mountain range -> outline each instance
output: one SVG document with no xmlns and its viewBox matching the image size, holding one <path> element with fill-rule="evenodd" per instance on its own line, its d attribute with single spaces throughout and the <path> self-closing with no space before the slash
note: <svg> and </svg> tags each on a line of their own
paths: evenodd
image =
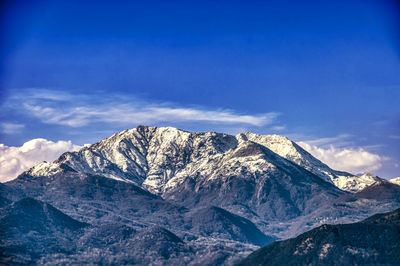
<svg viewBox="0 0 400 266">
<path fill-rule="evenodd" d="M 370 174 L 359 176 L 332 169 L 314 157 L 294 142 L 282 136 L 244 133 L 235 136 L 216 132 L 189 132 L 170 127 L 163 128 L 141 126 L 123 131 L 92 145 L 87 146 L 76 152 L 66 152 L 53 162 L 43 162 L 23 173 L 14 180 L 0 185 L 0 203 L 1 263 L 44 263 L 163 264 L 231 264 L 238 261 L 257 248 L 279 239 L 287 239 L 326 223 L 336 224 L 360 221 L 375 213 L 391 211 L 400 206 L 400 186 Z M 13 223 L 20 216 L 36 218 L 29 222 Z"/>
</svg>

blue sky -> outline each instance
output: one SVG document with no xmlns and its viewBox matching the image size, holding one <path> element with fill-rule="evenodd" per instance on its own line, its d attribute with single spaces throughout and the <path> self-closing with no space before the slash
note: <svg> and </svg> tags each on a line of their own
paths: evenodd
<svg viewBox="0 0 400 266">
<path fill-rule="evenodd" d="M 169 125 L 189 130 L 204 131 L 212 130 L 233 133 L 245 131 L 267 134 L 281 134 L 312 145 L 310 152 L 322 149 L 322 158 L 331 166 L 338 164 L 337 158 L 357 161 L 356 156 L 361 156 L 366 169 L 387 178 L 400 176 L 400 46 L 399 7 L 396 1 L 106 1 L 54 1 L 7 1 L 2 4 L 2 40 L 0 74 L 0 119 L 1 125 L 0 142 L 7 146 L 20 146 L 31 139 L 42 138 L 53 141 L 68 140 L 77 145 L 94 142 L 121 130 L 142 124 L 162 126 Z M 341 152 L 351 152 L 351 157 L 340 157 Z M 362 163 L 358 167 L 348 168 L 361 171 Z"/>
</svg>

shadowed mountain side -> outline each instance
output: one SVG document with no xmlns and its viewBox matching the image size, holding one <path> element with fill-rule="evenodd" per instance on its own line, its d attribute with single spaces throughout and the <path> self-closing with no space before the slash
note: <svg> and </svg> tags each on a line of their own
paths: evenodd
<svg viewBox="0 0 400 266">
<path fill-rule="evenodd" d="M 349 223 L 362 220 L 377 213 L 388 212 L 400 207 L 400 187 L 387 181 L 382 181 L 353 194 L 346 194 L 339 197 L 331 202 L 327 202 L 321 207 L 316 209 L 308 215 L 296 218 L 286 224 L 288 228 L 281 229 L 277 224 L 269 224 L 269 226 L 266 230 L 258 225 L 260 229 L 273 233 L 283 239 L 295 236 L 305 231 L 310 230 L 315 227 L 324 224 L 338 224 Z"/>
<path fill-rule="evenodd" d="M 0 263 L 9 264 L 61 264 L 66 262 L 76 264 L 123 264 L 148 265 L 156 262 L 160 265 L 189 265 L 227 263 L 232 260 L 236 260 L 251 250 L 252 246 L 246 246 L 238 242 L 231 242 L 221 239 L 216 240 L 208 239 L 190 241 L 186 243 L 169 230 L 159 226 L 136 229 L 126 225 L 117 223 L 92 226 L 75 220 L 48 204 L 32 198 L 25 198 L 2 209 L 0 213 Z"/>
<path fill-rule="evenodd" d="M 342 223 L 348 223 L 357 220 L 362 220 L 376 213 L 387 212 L 400 207 L 400 186 L 391 183 L 386 181 L 382 181 L 366 188 L 358 193 L 344 195 L 335 200 L 332 205 L 328 205 L 323 208 L 317 209 L 313 216 L 325 217 L 325 223 L 329 222 Z"/>
<path fill-rule="evenodd" d="M 4 207 L 12 203 L 12 201 L 13 200 L 9 199 L 9 195 L 7 195 L 7 186 L 6 186 L 1 183 L 0 184 L 0 208 Z"/>
<path fill-rule="evenodd" d="M 228 239 L 234 240 L 246 243 L 249 243 L 261 246 L 271 242 L 275 240 L 275 238 L 267 236 L 263 233 L 250 221 L 244 218 L 217 207 L 212 206 L 196 210 L 192 213 L 191 213 L 186 223 L 188 228 L 192 231 L 204 236 Z"/>
<path fill-rule="evenodd" d="M 67 262 L 70 264 L 123 265 L 215 265 L 230 265 L 254 249 L 250 246 L 246 246 L 238 242 L 228 242 L 220 239 L 215 241 L 211 239 L 206 240 L 185 242 L 180 238 L 170 231 L 162 227 L 150 227 L 137 230 L 125 225 L 117 224 L 109 224 L 91 228 L 86 231 L 85 235 L 77 239 L 77 250 L 74 254 L 60 253 L 45 254 L 41 259 L 36 262 L 39 264 L 61 264 Z"/>
<path fill-rule="evenodd" d="M 187 209 L 171 203 L 132 184 L 103 177 L 84 174 L 79 174 L 74 171 L 65 170 L 50 177 L 32 177 L 28 175 L 20 176 L 17 180 L 7 183 L 7 187 L 24 189 L 25 194 L 37 197 L 53 204 L 70 215 L 88 222 L 94 225 L 101 225 L 109 223 L 121 223 L 138 228 L 146 226 L 153 226 L 157 224 L 173 229 L 179 232 L 188 231 L 194 234 L 205 235 L 195 228 L 198 219 L 186 218 L 189 214 Z M 252 223 L 246 219 L 218 208 L 217 217 L 212 210 L 210 218 L 218 218 L 222 220 L 217 221 L 210 219 L 203 220 L 201 225 L 208 228 L 206 235 L 260 245 L 270 242 L 271 238 L 266 236 Z M 224 221 L 227 228 L 214 225 L 220 221 Z"/>
<path fill-rule="evenodd" d="M 274 242 L 254 252 L 237 265 L 377 265 L 400 265 L 400 208 L 390 213 L 376 215 L 368 219 L 361 222 L 351 224 L 331 225 L 324 225 L 302 234 L 295 238 L 283 241 Z"/>
<path fill-rule="evenodd" d="M 26 174 L 13 181 L 7 183 L 6 186 L 15 189 L 19 189 L 29 196 L 34 197 L 52 204 L 69 215 L 81 219 L 94 225 L 115 222 L 120 222 L 135 226 L 143 227 L 142 223 L 151 225 L 156 223 L 179 225 L 184 221 L 179 217 L 187 211 L 185 208 L 167 202 L 158 196 L 152 194 L 130 183 L 122 182 L 101 176 L 79 173 L 69 170 L 64 170 L 55 175 L 48 177 L 33 177 Z"/>
<path fill-rule="evenodd" d="M 4 207 L 8 205 L 25 197 L 23 191 L 17 188 L 13 188 L 5 184 L 1 183 L 0 184 L 0 208 Z"/>
<path fill-rule="evenodd" d="M 394 200 L 398 202 L 400 202 L 400 186 L 387 181 L 384 181 L 376 183 L 374 185 L 370 186 L 359 192 L 354 194 L 349 194 L 341 197 L 341 199 L 349 201 L 353 199 L 363 199 L 381 201 L 388 201 L 393 199 Z"/>
<path fill-rule="evenodd" d="M 88 224 L 77 221 L 48 204 L 32 198 L 25 198 L 8 206 L 0 211 L 0 222 L 1 256 L 0 260 L 4 263 L 28 263 L 37 259 L 44 253 L 61 252 L 70 254 L 75 252 L 75 241 L 78 236 L 83 233 L 83 229 L 88 226 Z"/>
<path fill-rule="evenodd" d="M 69 260 L 77 263 L 88 262 L 96 264 L 129 264 L 148 265 L 157 260 L 161 264 L 166 264 L 180 261 L 184 262 L 184 257 L 191 255 L 194 251 L 179 238 L 174 234 L 166 229 L 161 227 L 144 228 L 139 230 L 120 224 L 107 224 L 93 229 L 79 240 L 79 252 Z M 47 257 L 47 261 L 54 261 Z M 96 252 L 101 249 L 101 253 Z"/>
</svg>

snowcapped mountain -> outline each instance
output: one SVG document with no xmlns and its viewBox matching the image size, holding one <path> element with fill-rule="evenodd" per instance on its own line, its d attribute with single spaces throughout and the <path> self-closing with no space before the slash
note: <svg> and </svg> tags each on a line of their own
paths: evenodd
<svg viewBox="0 0 400 266">
<path fill-rule="evenodd" d="M 199 173 L 211 180 L 217 178 L 215 169 L 222 165 L 226 165 L 230 155 L 235 151 L 250 145 L 257 144 L 300 166 L 318 176 L 325 181 L 335 184 L 340 189 L 353 192 L 358 191 L 381 179 L 368 174 L 360 177 L 348 173 L 333 170 L 310 154 L 295 143 L 285 137 L 277 135 L 261 135 L 250 133 L 239 134 L 235 136 L 212 132 L 200 133 L 188 132 L 170 127 L 161 128 L 140 126 L 140 127 L 118 133 L 95 144 L 85 147 L 78 152 L 69 152 L 62 155 L 59 159 L 52 163 L 44 162 L 30 169 L 28 173 L 34 176 L 45 176 L 55 174 L 63 167 L 70 167 L 79 172 L 94 174 L 100 174 L 109 178 L 133 183 L 143 187 L 156 194 L 162 194 L 173 188 L 188 176 L 195 176 Z M 230 163 L 244 164 L 251 171 L 273 171 L 273 164 L 263 164 L 263 159 L 257 158 L 257 153 L 246 156 L 246 160 L 230 160 Z M 249 161 L 250 156 L 253 160 Z"/>
<path fill-rule="evenodd" d="M 235 136 L 215 132 L 197 133 L 188 132 L 169 127 L 161 128 L 141 126 L 135 129 L 123 131 L 77 152 L 68 152 L 52 163 L 43 163 L 29 170 L 26 174 L 34 176 L 50 176 L 58 173 L 64 169 L 68 169 L 81 173 L 104 176 L 111 179 L 132 183 L 166 199 L 191 207 L 203 206 L 213 204 L 248 217 L 249 213 L 256 213 L 261 217 L 271 219 L 289 219 L 313 210 L 325 202 L 344 194 L 332 184 L 300 166 L 280 156 L 262 144 L 252 141 L 248 137 L 256 139 L 256 135 L 242 134 Z M 291 147 L 301 148 L 284 138 L 272 136 L 272 146 L 277 147 L 282 146 L 284 151 Z M 318 161 L 321 168 L 324 165 Z"/>
</svg>

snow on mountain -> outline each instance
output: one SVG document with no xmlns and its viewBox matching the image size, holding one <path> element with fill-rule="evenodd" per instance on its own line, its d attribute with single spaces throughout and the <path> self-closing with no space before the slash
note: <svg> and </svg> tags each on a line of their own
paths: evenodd
<svg viewBox="0 0 400 266">
<path fill-rule="evenodd" d="M 148 145 L 146 137 L 142 135 L 138 130 L 134 129 L 117 133 L 110 137 L 90 146 L 86 146 L 77 152 L 67 152 L 61 155 L 57 160 L 52 163 L 44 162 L 30 169 L 27 173 L 33 176 L 44 176 L 57 174 L 62 166 L 67 166 L 76 171 L 91 174 L 100 174 L 109 178 L 123 181 L 132 182 L 139 185 L 143 182 L 146 175 L 147 169 L 146 153 Z"/>
<path fill-rule="evenodd" d="M 220 133 L 210 132 L 203 133 L 189 132 L 170 127 L 151 127 L 139 126 L 138 128 L 122 131 L 93 145 L 87 146 L 76 152 L 68 152 L 52 163 L 44 162 L 29 170 L 28 174 L 35 176 L 45 176 L 55 174 L 63 167 L 70 167 L 76 171 L 92 174 L 100 174 L 109 178 L 134 183 L 156 194 L 162 194 L 183 182 L 187 176 L 195 176 L 200 174 L 211 180 L 219 177 L 214 170 L 222 166 L 240 171 L 241 167 L 245 167 L 253 172 L 258 171 L 262 172 L 275 170 L 274 163 L 267 162 L 257 153 L 242 158 L 230 159 L 232 154 L 237 150 L 250 145 L 256 143 L 272 151 L 282 157 L 304 168 L 327 182 L 335 184 L 340 189 L 353 192 L 362 189 L 379 179 L 368 176 L 358 177 L 348 173 L 333 170 L 310 154 L 295 143 L 285 137 L 277 135 L 261 135 L 250 133 L 239 134 L 235 136 Z"/>
<path fill-rule="evenodd" d="M 345 190 L 351 192 L 356 192 L 361 191 L 367 187 L 383 181 L 384 180 L 370 173 L 367 173 L 360 176 L 338 176 L 334 181 L 335 185 L 343 190 Z"/>
<path fill-rule="evenodd" d="M 279 155 L 291 161 L 322 178 L 324 180 L 332 183 L 339 188 L 346 191 L 353 192 L 361 191 L 363 189 L 377 182 L 382 181 L 382 179 L 369 173 L 365 174 L 361 177 L 345 172 L 334 170 L 314 157 L 309 153 L 294 142 L 283 136 L 277 135 L 261 135 L 250 133 L 245 133 L 248 139 L 252 141 L 260 144 L 268 148 Z"/>
<path fill-rule="evenodd" d="M 391 179 L 388 181 L 392 183 L 400 186 L 400 177 L 398 177 L 396 178 Z"/>
<path fill-rule="evenodd" d="M 183 177 L 196 175 L 199 171 L 210 179 L 217 178 L 213 171 L 221 161 L 227 151 L 237 148 L 239 141 L 234 136 L 212 132 L 202 133 L 192 133 L 169 127 L 160 128 L 152 127 L 140 127 L 121 132 L 90 146 L 84 148 L 77 152 L 69 152 L 65 153 L 53 163 L 44 162 L 29 170 L 28 174 L 35 176 L 45 176 L 55 174 L 64 165 L 77 171 L 92 174 L 100 174 L 113 179 L 132 182 L 149 190 L 154 193 L 159 194 L 179 183 Z"/>
<path fill-rule="evenodd" d="M 331 169 L 320 161 L 307 152 L 294 142 L 283 136 L 277 135 L 262 135 L 250 133 L 245 133 L 245 135 L 248 139 L 252 141 L 260 144 L 268 148 L 279 155 L 291 161 L 322 178 L 324 180 L 333 184 L 332 180 L 336 178 L 335 171 Z"/>
<path fill-rule="evenodd" d="M 159 128 L 141 126 L 135 129 L 126 130 L 76 152 L 68 152 L 52 163 L 42 163 L 24 174 L 38 177 L 59 174 L 62 169 L 92 175 L 99 175 L 112 179 L 132 183 L 164 198 L 178 203 L 190 208 L 205 206 L 212 204 L 251 218 L 254 213 L 269 219 L 290 219 L 309 211 L 344 194 L 330 182 L 325 182 L 323 179 L 275 153 L 265 146 L 250 140 L 244 133 L 234 136 L 222 133 L 208 132 L 202 133 L 188 132 L 169 127 Z"/>
</svg>

